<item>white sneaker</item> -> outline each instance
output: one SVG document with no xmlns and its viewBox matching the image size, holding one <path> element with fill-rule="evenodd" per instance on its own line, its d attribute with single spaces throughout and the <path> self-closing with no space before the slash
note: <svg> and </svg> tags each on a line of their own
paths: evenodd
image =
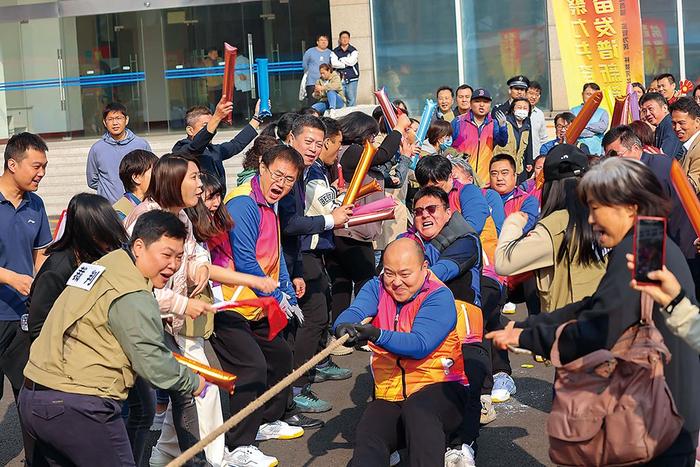
<svg viewBox="0 0 700 467">
<path fill-rule="evenodd" d="M 175 458 L 169 455 L 164 453 L 155 446 L 152 448 L 151 455 L 149 461 L 149 467 L 166 467 L 169 463 L 175 459 Z"/>
<path fill-rule="evenodd" d="M 397 465 L 401 462 L 401 458 L 399 452 L 395 451 L 391 453 L 389 467 L 393 467 Z"/>
<path fill-rule="evenodd" d="M 261 452 L 257 447 L 251 445 L 249 446 L 241 446 L 231 451 L 225 448 L 224 459 L 224 465 L 228 467 L 276 467 L 279 463 L 278 459 L 272 456 L 268 456 Z"/>
<path fill-rule="evenodd" d="M 514 314 L 516 311 L 516 305 L 513 303 L 509 302 L 504 305 L 502 312 L 504 314 Z"/>
<path fill-rule="evenodd" d="M 463 444 L 461 449 L 448 449 L 445 454 L 445 467 L 476 467 L 474 456 L 474 452 L 470 445 Z"/>
<path fill-rule="evenodd" d="M 303 428 L 295 426 L 292 426 L 285 422 L 280 420 L 268 423 L 265 423 L 260 426 L 256 436 L 256 441 L 261 441 L 274 439 L 285 440 L 294 439 L 303 436 L 304 432 Z"/>
<path fill-rule="evenodd" d="M 480 396 L 481 407 L 480 420 L 480 425 L 485 425 L 490 423 L 496 419 L 497 415 L 490 395 L 486 394 Z"/>
<path fill-rule="evenodd" d="M 504 372 L 500 372 L 493 376 L 494 383 L 491 394 L 491 400 L 495 403 L 501 403 L 510 399 L 511 395 L 516 393 L 516 386 L 511 376 Z"/>
<path fill-rule="evenodd" d="M 153 422 L 150 428 L 150 431 L 160 431 L 164 422 L 167 410 L 160 413 L 156 413 L 154 417 Z"/>
</svg>

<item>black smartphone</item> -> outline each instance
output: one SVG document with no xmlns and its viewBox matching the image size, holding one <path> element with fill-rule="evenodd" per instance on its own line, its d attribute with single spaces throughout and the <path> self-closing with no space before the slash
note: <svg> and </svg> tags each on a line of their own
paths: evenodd
<svg viewBox="0 0 700 467">
<path fill-rule="evenodd" d="M 658 283 L 648 278 L 648 273 L 657 270 L 661 270 L 665 262 L 665 250 L 666 244 L 665 240 L 666 222 L 666 218 L 654 217 L 638 216 L 636 220 L 634 235 L 634 258 L 635 256 L 633 276 L 638 283 L 645 284 Z"/>
</svg>

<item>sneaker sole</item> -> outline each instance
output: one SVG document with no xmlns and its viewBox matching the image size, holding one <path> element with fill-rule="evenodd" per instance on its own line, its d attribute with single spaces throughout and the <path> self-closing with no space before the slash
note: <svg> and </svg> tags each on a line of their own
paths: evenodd
<svg viewBox="0 0 700 467">
<path fill-rule="evenodd" d="M 331 353 L 331 355 L 336 356 L 344 356 L 352 354 L 354 352 L 354 348 L 342 346 L 341 347 L 334 349 Z"/>
<path fill-rule="evenodd" d="M 516 310 L 502 310 L 502 314 L 506 314 L 510 315 L 511 314 L 515 314 L 516 312 Z"/>
<path fill-rule="evenodd" d="M 320 413 L 324 413 L 332 410 L 332 406 L 327 408 L 320 409 L 302 408 L 298 403 L 297 405 L 299 409 L 299 412 L 304 413 L 313 413 L 311 414 Z"/>
<path fill-rule="evenodd" d="M 327 381 L 339 381 L 349 379 L 352 377 L 352 373 L 348 374 L 350 375 L 342 376 L 330 376 L 320 375 L 317 373 L 314 377 L 313 381 L 311 382 L 315 383 L 319 383 Z"/>
<path fill-rule="evenodd" d="M 491 401 L 494 403 L 502 403 L 507 401 L 512 397 L 510 396 L 506 397 L 508 398 L 496 398 L 498 397 L 491 396 Z"/>
<path fill-rule="evenodd" d="M 301 432 L 297 434 L 291 435 L 283 435 L 271 437 L 264 436 L 260 436 L 256 435 L 256 441 L 277 440 L 289 440 L 299 438 L 303 436 L 305 431 L 301 428 Z M 273 464 L 276 465 L 278 464 Z"/>
</svg>

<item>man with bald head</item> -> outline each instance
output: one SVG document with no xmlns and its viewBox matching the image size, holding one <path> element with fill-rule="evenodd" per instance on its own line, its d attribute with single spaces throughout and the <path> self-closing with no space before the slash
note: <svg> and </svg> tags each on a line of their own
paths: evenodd
<svg viewBox="0 0 700 467">
<path fill-rule="evenodd" d="M 371 359 L 375 399 L 368 404 L 358 425 L 352 466 L 387 466 L 393 451 L 407 446 L 410 465 L 443 465 L 447 437 L 461 427 L 468 398 L 460 340 L 456 331 L 457 313 L 453 294 L 429 269 L 421 243 L 412 238 L 400 238 L 389 244 L 384 253 L 384 270 L 382 275 L 367 282 L 362 288 L 351 305 L 336 320 L 335 333 L 338 338 L 348 334 L 347 346 L 368 340 L 373 353 Z M 368 324 L 361 324 L 367 318 L 372 318 Z"/>
</svg>

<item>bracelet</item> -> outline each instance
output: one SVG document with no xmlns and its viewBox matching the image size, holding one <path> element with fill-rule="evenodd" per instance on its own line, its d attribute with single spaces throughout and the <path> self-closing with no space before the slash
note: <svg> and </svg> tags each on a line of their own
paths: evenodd
<svg viewBox="0 0 700 467">
<path fill-rule="evenodd" d="M 260 124 L 264 123 L 263 122 L 263 119 L 259 116 L 257 114 L 252 116 L 252 119 L 256 121 Z"/>
<path fill-rule="evenodd" d="M 686 296 L 685 292 L 682 288 L 681 290 L 677 296 L 665 307 L 664 306 L 664 311 L 670 314 L 672 313 L 675 308 Z"/>
</svg>

